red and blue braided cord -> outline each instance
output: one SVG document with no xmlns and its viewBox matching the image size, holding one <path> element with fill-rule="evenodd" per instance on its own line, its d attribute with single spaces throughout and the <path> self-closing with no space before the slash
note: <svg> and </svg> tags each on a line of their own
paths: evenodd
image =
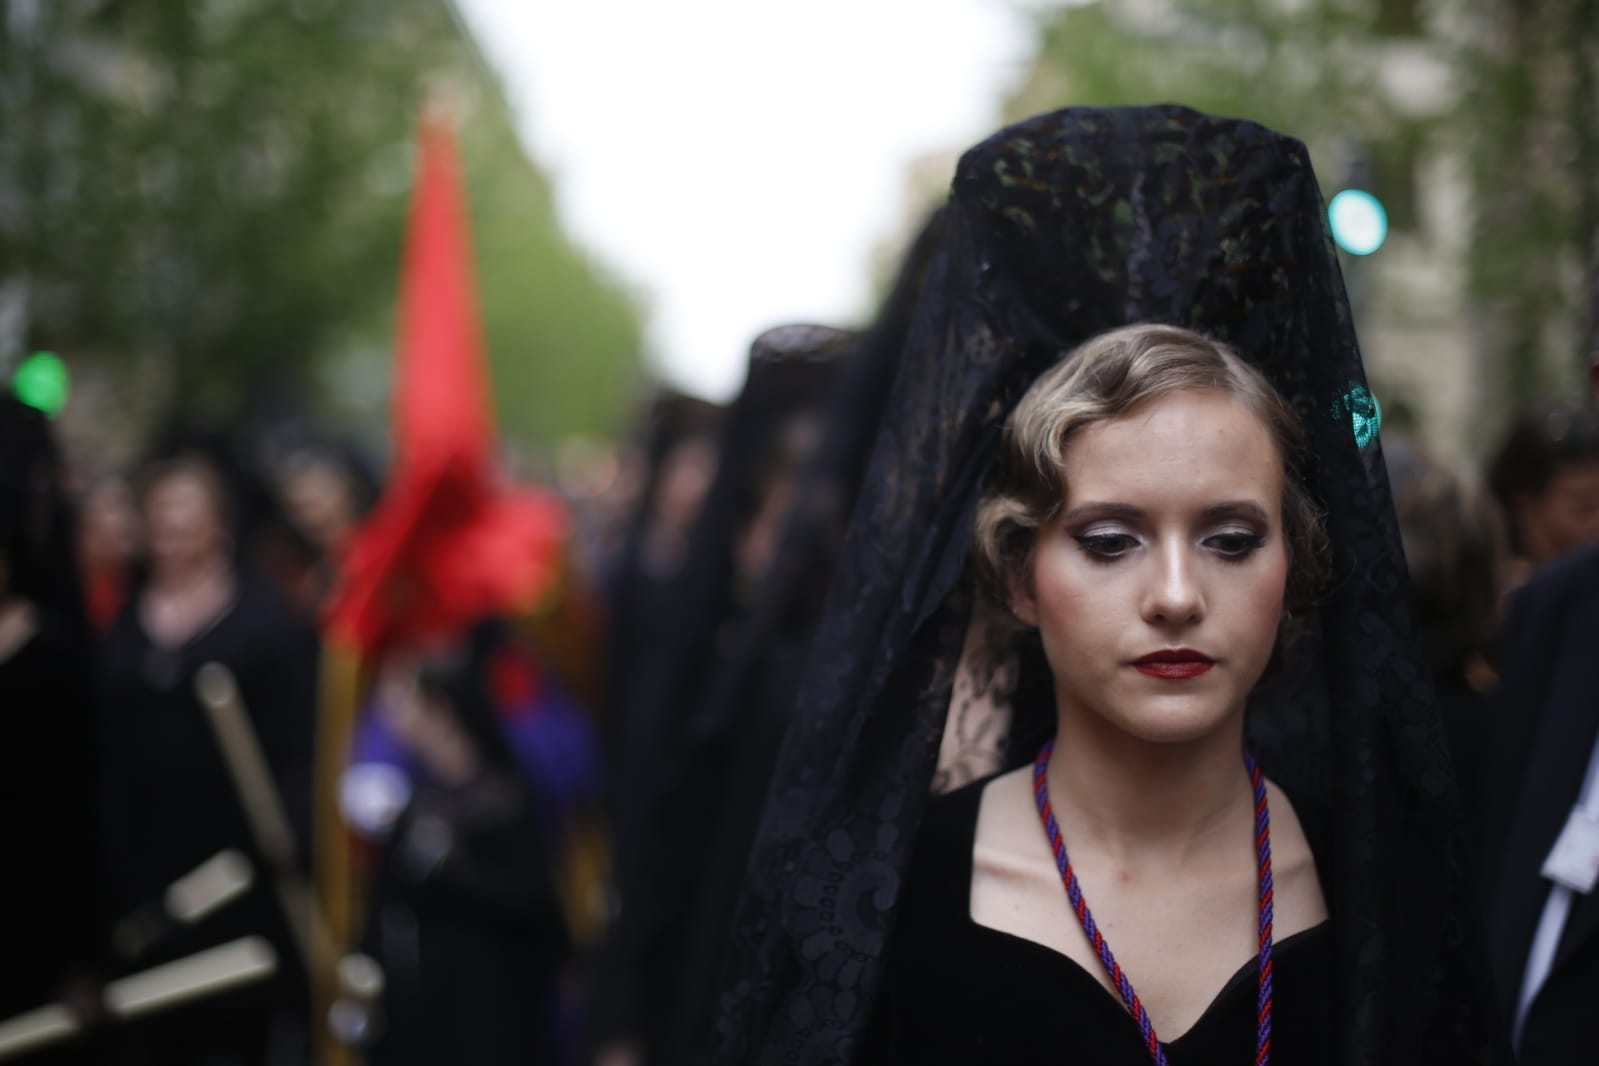
<svg viewBox="0 0 1599 1066">
<path fill-rule="evenodd" d="M 1156 1066 L 1165 1066 L 1167 1058 L 1149 1017 L 1124 970 L 1119 966 L 1103 934 L 1098 930 L 1067 854 L 1065 844 L 1048 796 L 1047 769 L 1054 742 L 1045 743 L 1034 762 L 1034 791 L 1035 801 L 1073 911 L 1135 1022 Z M 1259 895 L 1259 983 L 1255 1066 L 1268 1066 L 1270 1057 L 1272 1002 L 1273 885 L 1271 867 L 1269 810 L 1263 774 L 1248 752 L 1243 753 L 1255 797 Z"/>
<path fill-rule="evenodd" d="M 1270 840 L 1270 819 L 1267 795 L 1262 772 L 1251 755 L 1246 750 L 1244 757 L 1254 793 L 1256 812 L 1257 873 L 1259 890 L 1259 962 L 1256 1066 L 1268 1066 L 1270 1055 L 1273 990 L 1273 887 Z"/>
</svg>

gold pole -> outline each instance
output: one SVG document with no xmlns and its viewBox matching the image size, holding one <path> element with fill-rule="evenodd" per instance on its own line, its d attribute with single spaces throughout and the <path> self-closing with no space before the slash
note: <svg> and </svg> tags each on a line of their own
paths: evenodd
<svg viewBox="0 0 1599 1066">
<path fill-rule="evenodd" d="M 355 875 L 348 830 L 341 815 L 338 792 L 341 775 L 346 766 L 361 690 L 361 664 L 359 654 L 330 642 L 323 642 L 313 789 L 313 849 L 315 882 L 326 924 L 329 956 L 319 960 L 313 972 L 311 1034 L 316 1066 L 354 1066 L 359 1061 L 354 1049 L 334 1039 L 328 1020 L 331 1007 L 339 993 L 335 973 L 339 956 L 350 947 L 355 934 L 357 915 Z"/>
</svg>

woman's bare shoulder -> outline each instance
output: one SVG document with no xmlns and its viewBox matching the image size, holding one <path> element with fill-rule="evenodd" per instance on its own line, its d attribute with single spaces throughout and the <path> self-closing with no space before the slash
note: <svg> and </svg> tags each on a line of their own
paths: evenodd
<svg viewBox="0 0 1599 1066">
<path fill-rule="evenodd" d="M 1274 898 L 1274 924 L 1276 938 L 1281 939 L 1325 921 L 1328 914 L 1313 851 L 1298 812 L 1289 796 L 1274 782 L 1268 779 L 1266 783 L 1271 822 L 1271 846 Z"/>
<path fill-rule="evenodd" d="M 1024 766 L 996 776 L 984 785 L 978 813 L 977 834 L 979 841 L 989 841 L 997 844 L 1009 840 L 1018 842 L 1031 839 L 1037 835 L 1035 806 L 1032 790 L 1032 766 Z"/>
</svg>

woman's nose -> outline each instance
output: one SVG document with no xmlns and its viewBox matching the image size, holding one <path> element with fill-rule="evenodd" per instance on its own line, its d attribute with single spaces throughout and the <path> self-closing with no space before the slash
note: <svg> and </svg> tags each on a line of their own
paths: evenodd
<svg viewBox="0 0 1599 1066">
<path fill-rule="evenodd" d="M 1194 564 L 1185 546 L 1175 544 L 1164 548 L 1156 554 L 1142 609 L 1146 620 L 1152 623 L 1171 625 L 1189 624 L 1201 620 L 1204 612 L 1204 599 Z"/>
</svg>

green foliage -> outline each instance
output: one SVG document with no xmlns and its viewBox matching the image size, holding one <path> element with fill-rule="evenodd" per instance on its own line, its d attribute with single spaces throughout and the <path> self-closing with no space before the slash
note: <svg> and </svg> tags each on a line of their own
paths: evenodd
<svg viewBox="0 0 1599 1066">
<path fill-rule="evenodd" d="M 468 170 L 479 289 L 501 427 L 520 442 L 545 446 L 575 432 L 618 433 L 630 411 L 631 383 L 639 371 L 640 334 L 638 309 L 621 287 L 603 277 L 555 226 L 553 201 L 547 181 L 525 163 L 504 110 L 497 106 L 479 112 L 463 143 Z"/>
<path fill-rule="evenodd" d="M 1259 121 L 1307 141 L 1324 182 L 1337 185 L 1357 177 L 1384 202 L 1395 231 L 1434 241 L 1423 225 L 1420 163 L 1448 155 L 1464 161 L 1474 215 L 1442 223 L 1465 235 L 1468 306 L 1492 339 L 1486 362 L 1504 388 L 1497 400 L 1507 410 L 1560 382 L 1572 383 L 1571 356 L 1599 346 L 1599 57 L 1599 0 L 1495 0 L 1475 6 L 1408 0 L 1172 0 L 1044 7 L 1038 15 L 1039 54 L 1028 76 L 1006 106 L 1011 119 L 1060 106 L 1171 102 Z M 1369 291 L 1368 264 L 1345 263 L 1356 299 Z M 1399 67 L 1422 71 L 1431 88 L 1388 77 Z"/>
<path fill-rule="evenodd" d="M 93 364 L 136 366 L 160 376 L 165 403 L 215 415 L 237 411 L 263 381 L 309 389 L 322 367 L 390 343 L 418 107 L 442 85 L 463 101 L 463 161 L 475 199 L 482 295 L 504 427 L 527 444 L 543 444 L 570 430 L 605 430 L 618 418 L 621 395 L 609 384 L 635 367 L 639 342 L 638 311 L 560 232 L 547 180 L 520 150 L 500 96 L 442 0 L 100 0 L 41 4 L 30 39 L 10 38 L 0 50 L 10 89 L 4 114 L 11 149 L 0 157 L 0 195 L 13 182 L 22 210 L 0 213 L 0 278 L 24 273 L 31 282 L 31 340 Z M 372 408 L 369 399 L 320 397 L 331 410 Z"/>
<path fill-rule="evenodd" d="M 1096 3 L 1047 10 L 1040 20 L 1040 50 L 1028 79 L 1006 104 L 1012 118 L 1067 104 L 1094 106 L 1175 101 L 1207 112 L 1251 119 L 1305 140 L 1321 153 L 1348 156 L 1356 143 L 1363 149 L 1395 142 L 1412 143 L 1429 132 L 1430 124 L 1398 114 L 1383 93 L 1379 73 L 1382 44 L 1395 40 L 1380 28 L 1382 11 L 1393 5 L 1358 1 L 1289 4 L 1272 0 L 1172 0 L 1157 16 L 1146 3 L 1138 6 L 1146 14 L 1135 18 L 1113 3 Z"/>
<path fill-rule="evenodd" d="M 1475 222 L 1469 280 L 1472 296 L 1499 318 L 1511 394 L 1521 400 L 1550 391 L 1551 383 L 1584 378 L 1588 353 L 1599 350 L 1599 3 L 1594 0 L 1503 0 L 1496 6 L 1495 36 L 1467 53 L 1472 73 L 1466 111 L 1472 118 L 1471 163 L 1480 203 Z"/>
</svg>

